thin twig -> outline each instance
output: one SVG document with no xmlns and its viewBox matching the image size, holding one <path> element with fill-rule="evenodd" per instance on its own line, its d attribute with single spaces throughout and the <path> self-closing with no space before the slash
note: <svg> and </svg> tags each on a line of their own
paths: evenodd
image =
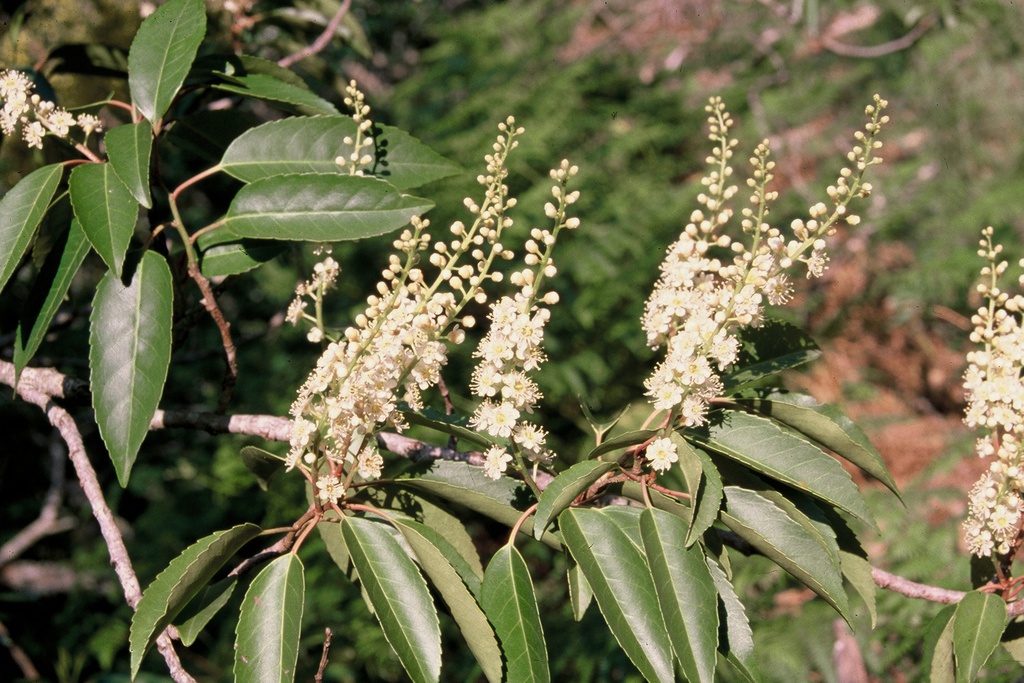
<svg viewBox="0 0 1024 683">
<path fill-rule="evenodd" d="M 323 32 L 312 44 L 293 54 L 285 57 L 278 61 L 279 66 L 287 68 L 304 59 L 320 52 L 328 45 L 350 8 L 352 0 L 344 0 L 339 7 L 335 14 L 327 24 Z"/>
<path fill-rule="evenodd" d="M 12 639 L 8 630 L 4 624 L 0 621 L 0 644 L 4 645 L 8 650 L 12 658 L 21 671 L 23 678 L 29 681 L 37 681 L 42 679 L 28 654 Z"/>
<path fill-rule="evenodd" d="M 230 323 L 225 319 L 212 290 L 209 280 L 203 275 L 196 263 L 190 263 L 188 270 L 190 276 L 197 284 L 202 294 L 201 302 L 214 320 L 220 333 L 225 355 L 226 370 L 222 383 L 220 397 L 218 403 L 218 412 L 224 412 L 231 398 L 238 374 L 236 351 L 230 332 Z"/>
<path fill-rule="evenodd" d="M 327 666 L 330 647 L 333 634 L 330 628 L 328 626 L 325 630 L 325 638 L 322 650 L 322 654 L 318 669 L 313 680 L 317 683 L 322 683 L 324 672 Z"/>
<path fill-rule="evenodd" d="M 935 24 L 935 17 L 930 15 L 923 18 L 906 34 L 900 38 L 876 46 L 861 46 L 846 44 L 827 36 L 823 37 L 822 44 L 827 50 L 841 56 L 870 59 L 879 57 L 909 48 L 927 32 Z"/>
</svg>

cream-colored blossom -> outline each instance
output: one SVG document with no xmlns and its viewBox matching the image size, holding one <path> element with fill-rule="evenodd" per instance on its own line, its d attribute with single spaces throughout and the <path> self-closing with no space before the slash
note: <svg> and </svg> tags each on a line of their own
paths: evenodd
<svg viewBox="0 0 1024 683">
<path fill-rule="evenodd" d="M 675 445 L 669 438 L 658 438 L 651 443 L 647 448 L 646 455 L 650 463 L 651 468 L 659 472 L 663 472 L 669 469 L 673 463 L 678 462 L 678 453 Z"/>
<path fill-rule="evenodd" d="M 484 474 L 488 477 L 495 480 L 500 479 L 502 473 L 506 471 L 508 463 L 512 460 L 512 455 L 508 453 L 505 449 L 499 446 L 492 446 L 485 454 Z"/>
</svg>

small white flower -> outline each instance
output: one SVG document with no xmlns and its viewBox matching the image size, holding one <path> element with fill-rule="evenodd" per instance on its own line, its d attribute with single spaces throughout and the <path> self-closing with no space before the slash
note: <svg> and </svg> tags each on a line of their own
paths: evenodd
<svg viewBox="0 0 1024 683">
<path fill-rule="evenodd" d="M 320 500 L 321 504 L 335 503 L 344 496 L 345 490 L 338 477 L 331 475 L 325 475 L 318 478 L 317 483 L 318 496 Z"/>
<path fill-rule="evenodd" d="M 676 446 L 670 439 L 662 437 L 655 440 L 646 448 L 646 455 L 652 468 L 659 472 L 663 472 L 669 469 L 673 463 L 678 462 L 678 455 Z"/>
<path fill-rule="evenodd" d="M 488 477 L 494 480 L 498 480 L 502 474 L 506 471 L 508 463 L 512 460 L 512 456 L 503 448 L 499 446 L 492 446 L 485 454 L 484 474 Z"/>
</svg>

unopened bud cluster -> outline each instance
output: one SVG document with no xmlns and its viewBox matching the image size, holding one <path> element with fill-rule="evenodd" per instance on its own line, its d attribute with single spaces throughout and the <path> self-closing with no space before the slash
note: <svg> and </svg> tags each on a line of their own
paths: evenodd
<svg viewBox="0 0 1024 683">
<path fill-rule="evenodd" d="M 101 129 L 101 122 L 97 117 L 87 114 L 74 115 L 51 102 L 43 99 L 33 91 L 34 87 L 28 76 L 17 70 L 8 70 L 0 74 L 0 98 L 3 102 L 3 106 L 0 110 L 0 130 L 7 136 L 13 135 L 20 126 L 23 138 L 28 146 L 41 149 L 43 138 L 49 135 L 64 139 L 68 139 L 73 128 L 79 127 L 86 137 Z"/>
<path fill-rule="evenodd" d="M 659 279 L 647 303 L 642 323 L 651 348 L 666 347 L 666 356 L 644 384 L 655 410 L 667 411 L 666 430 L 678 425 L 695 427 L 706 423 L 710 401 L 724 389 L 720 375 L 736 361 L 740 345 L 738 333 L 743 327 L 761 324 L 764 301 L 776 306 L 786 303 L 792 295 L 787 272 L 799 262 L 807 268 L 807 277 L 820 277 L 827 266 L 826 238 L 834 234 L 840 220 L 855 226 L 860 218 L 847 212 L 852 198 L 869 196 L 872 187 L 862 179 L 867 168 L 882 161 L 875 153 L 883 144 L 876 138 L 889 118 L 882 113 L 887 103 L 877 96 L 865 112 L 869 120 L 848 155 L 851 165 L 842 169 L 835 184 L 827 188 L 828 204 L 820 202 L 808 208 L 808 218 L 793 221 L 787 233 L 768 222 L 769 208 L 778 193 L 767 190 L 775 169 L 767 139 L 758 145 L 750 161 L 752 173 L 746 184 L 752 190 L 748 206 L 742 209 L 740 223 L 747 242 L 736 240 L 724 231 L 735 216 L 730 204 L 739 190 L 733 181 L 732 157 L 738 142 L 728 136 L 734 123 L 720 98 L 713 98 L 706 108 L 713 151 L 707 159 L 710 169 L 702 181 L 705 190 L 697 196 L 701 207 L 693 212 L 678 240 L 668 250 Z M 675 446 L 665 437 L 649 445 L 647 457 L 653 468 L 663 472 L 676 460 Z"/>
<path fill-rule="evenodd" d="M 976 289 L 986 300 L 972 318 L 971 341 L 979 347 L 967 355 L 968 365 L 964 379 L 967 402 L 964 421 L 968 426 L 985 429 L 986 434 L 975 443 L 978 457 L 993 459 L 990 467 L 975 484 L 969 495 L 969 515 L 964 524 L 966 540 L 971 552 L 977 556 L 1008 555 L 1015 551 L 1021 531 L 1024 478 L 1024 464 L 1021 457 L 1021 442 L 1024 437 L 1024 336 L 1019 317 L 1024 308 L 1024 296 L 1003 291 L 999 284 L 1009 265 L 999 258 L 1003 247 L 993 243 L 993 231 L 991 227 L 984 230 L 978 254 L 988 262 L 981 271 L 982 281 Z M 1024 288 L 1024 274 L 1017 281 Z"/>
<path fill-rule="evenodd" d="M 345 88 L 344 104 L 352 110 L 352 119 L 357 125 L 355 137 L 345 136 L 342 141 L 344 145 L 352 147 L 352 151 L 345 156 L 337 156 L 334 162 L 351 175 L 363 175 L 365 169 L 372 167 L 375 161 L 374 156 L 365 150 L 372 150 L 374 139 L 368 134 L 373 127 L 373 123 L 369 116 L 371 109 L 366 103 L 364 94 L 358 89 L 356 81 L 352 80 Z"/>
</svg>

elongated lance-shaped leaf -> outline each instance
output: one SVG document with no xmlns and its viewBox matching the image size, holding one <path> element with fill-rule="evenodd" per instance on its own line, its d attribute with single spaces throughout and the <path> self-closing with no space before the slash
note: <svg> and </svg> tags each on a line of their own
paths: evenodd
<svg viewBox="0 0 1024 683">
<path fill-rule="evenodd" d="M 841 570 L 821 541 L 769 500 L 755 492 L 742 488 L 727 486 L 725 490 L 726 504 L 721 517 L 726 526 L 826 600 L 846 619 L 850 621 L 847 597 L 842 585 Z"/>
<path fill-rule="evenodd" d="M 286 251 L 288 245 L 269 240 L 241 240 L 211 247 L 202 253 L 200 267 L 203 274 L 208 277 L 220 277 L 241 274 L 257 268 L 267 262 L 272 260 Z"/>
<path fill-rule="evenodd" d="M 425 521 L 398 519 L 399 528 L 412 550 L 416 552 L 416 546 L 409 538 L 413 532 L 431 544 L 436 551 L 440 552 L 456 572 L 474 598 L 479 599 L 483 570 L 475 547 L 466 544 L 465 539 L 473 540 L 467 533 L 465 537 L 460 534 L 452 534 L 449 529 L 444 528 L 448 524 L 438 514 L 444 511 L 434 506 L 418 516 Z M 421 498 L 416 496 L 418 502 L 429 503 Z"/>
<path fill-rule="evenodd" d="M 206 31 L 206 14 L 203 0 L 169 0 L 144 20 L 134 38 L 128 56 L 128 75 L 129 89 L 134 103 L 150 123 L 155 124 L 164 115 L 187 76 Z"/>
<path fill-rule="evenodd" d="M 862 599 L 868 610 L 872 630 L 876 627 L 877 621 L 876 586 L 873 579 L 872 568 L 867 559 L 857 554 L 844 550 L 840 550 L 840 566 L 844 578 Z"/>
<path fill-rule="evenodd" d="M 236 236 L 250 238 L 286 240 L 327 241 L 351 240 L 388 233 L 407 224 L 412 217 L 424 213 L 434 205 L 427 200 L 402 194 L 395 187 L 384 181 L 371 177 L 328 174 L 300 174 L 265 178 L 244 186 L 236 195 L 225 217 L 225 228 Z"/>
<path fill-rule="evenodd" d="M 735 593 L 735 589 L 720 566 L 709 557 L 705 559 L 719 598 L 718 608 L 719 614 L 719 640 L 718 651 L 749 681 L 757 681 L 759 678 L 754 659 L 754 648 L 753 635 L 743 606 Z"/>
<path fill-rule="evenodd" d="M 567 570 L 567 580 L 573 613 L 575 621 L 581 621 L 593 598 L 593 591 L 581 569 L 572 557 L 570 553 L 566 552 Z"/>
<path fill-rule="evenodd" d="M 294 680 L 301 632 L 301 620 L 304 607 L 304 567 L 296 554 L 289 553 L 271 561 L 257 576 L 250 585 L 243 600 L 236 629 L 234 675 L 236 683 L 289 683 Z"/>
<path fill-rule="evenodd" d="M 466 578 L 476 579 L 467 562 L 450 543 L 436 531 L 420 523 L 402 520 L 396 522 L 396 526 L 415 553 L 418 563 L 447 605 L 465 640 L 490 683 L 499 683 L 502 679 L 502 652 L 492 628 L 476 597 L 467 584 Z"/>
<path fill-rule="evenodd" d="M 429 408 L 420 411 L 404 410 L 400 407 L 402 415 L 410 424 L 423 426 L 473 444 L 485 449 L 497 443 L 504 443 L 498 440 L 492 440 L 488 435 L 479 433 L 465 426 L 469 422 L 467 417 L 454 415 L 450 416 Z"/>
<path fill-rule="evenodd" d="M 680 469 L 685 479 L 693 512 L 685 542 L 688 548 L 717 520 L 723 497 L 723 485 L 720 473 L 706 452 L 692 445 L 677 433 L 673 432 L 670 437 L 677 448 Z"/>
<path fill-rule="evenodd" d="M 622 648 L 648 681 L 675 681 L 672 647 L 667 632 L 650 568 L 641 551 L 621 525 L 619 519 L 603 510 L 569 508 L 560 515 L 559 522 L 565 544 L 580 567 L 594 591 L 594 595 L 610 629 Z"/>
<path fill-rule="evenodd" d="M 339 113 L 336 107 L 326 100 L 312 93 L 307 87 L 301 87 L 271 75 L 259 73 L 251 73 L 243 75 L 225 75 L 225 82 L 214 85 L 214 89 L 241 95 L 268 102 L 280 109 L 288 112 L 312 115 L 319 114 L 330 115 Z"/>
<path fill-rule="evenodd" d="M 90 323 L 90 380 L 94 410 L 100 433 L 114 463 L 119 482 L 125 487 L 138 451 L 149 430 L 149 426 L 161 398 L 170 362 L 171 344 L 173 283 L 168 265 L 158 253 L 146 251 L 138 264 L 127 287 L 111 272 L 106 273 L 97 287 Z"/>
<path fill-rule="evenodd" d="M 139 204 L 113 171 L 109 163 L 91 163 L 78 166 L 72 172 L 69 179 L 70 196 L 74 212 L 92 246 L 115 275 L 120 279 L 125 257 L 137 220 Z"/>
<path fill-rule="evenodd" d="M 160 633 L 213 577 L 216 573 L 243 545 L 257 536 L 262 531 L 257 525 L 243 524 L 227 530 L 216 532 L 191 545 L 169 564 L 156 578 L 144 592 L 136 608 L 130 629 L 131 671 L 134 678 L 146 652 Z"/>
<path fill-rule="evenodd" d="M 953 644 L 956 666 L 956 680 L 968 683 L 975 680 L 980 670 L 998 645 L 1006 625 L 1007 617 L 1006 604 L 1003 599 L 990 593 L 973 591 L 968 593 L 957 605 L 953 619 Z"/>
<path fill-rule="evenodd" d="M 104 139 L 111 168 L 137 201 L 146 208 L 152 207 L 149 183 L 150 160 L 153 142 L 153 133 L 151 124 L 144 120 L 138 123 L 118 126 L 106 132 Z"/>
<path fill-rule="evenodd" d="M 945 607 L 937 613 L 925 629 L 923 641 L 923 668 L 929 672 L 928 680 L 932 683 L 955 683 L 955 665 L 953 641 L 953 618 L 957 605 L 953 604 Z"/>
<path fill-rule="evenodd" d="M 676 654 L 688 681 L 710 683 L 714 678 L 718 640 L 718 595 L 703 552 L 699 543 L 686 549 L 685 541 L 689 528 L 681 519 L 664 511 L 648 508 L 639 516 L 643 542 L 662 613 Z"/>
<path fill-rule="evenodd" d="M 208 623 L 227 603 L 232 596 L 238 581 L 237 577 L 229 577 L 203 588 L 177 616 L 174 620 L 182 644 L 187 647 L 191 646 Z"/>
<path fill-rule="evenodd" d="M 770 420 L 740 412 L 730 411 L 723 414 L 720 422 L 710 427 L 707 434 L 687 432 L 687 437 L 709 450 L 719 453 L 771 478 L 782 482 L 835 505 L 874 527 L 873 518 L 851 477 L 836 460 L 806 440 L 784 431 Z"/>
<path fill-rule="evenodd" d="M 604 441 L 589 452 L 585 459 L 590 460 L 597 458 L 599 456 L 636 445 L 655 437 L 660 433 L 658 430 L 645 430 L 647 429 L 627 432 L 612 437 Z"/>
<path fill-rule="evenodd" d="M 285 463 L 282 457 L 254 446 L 244 446 L 240 451 L 240 459 L 249 471 L 253 474 L 262 490 L 267 492 L 270 479 L 279 471 L 284 468 Z"/>
<path fill-rule="evenodd" d="M 343 536 L 360 581 L 388 640 L 412 681 L 439 681 L 441 663 L 440 630 L 437 613 L 424 580 L 413 561 L 385 525 L 360 518 L 346 517 L 342 522 Z"/>
<path fill-rule="evenodd" d="M 758 327 L 747 327 L 742 330 L 741 335 L 743 344 L 737 361 L 733 366 L 736 370 L 721 377 L 725 392 L 730 393 L 743 386 L 777 374 L 784 370 L 798 366 L 816 359 L 821 353 L 814 341 L 800 328 L 780 320 L 769 319 Z"/>
<path fill-rule="evenodd" d="M 0 291 L 4 287 L 21 260 L 47 210 L 59 183 L 63 168 L 61 164 L 52 164 L 35 170 L 15 185 L 0 201 Z"/>
<path fill-rule="evenodd" d="M 352 142 L 346 143 L 344 139 L 355 140 L 358 124 L 349 116 L 314 116 L 289 118 L 270 122 L 247 131 L 233 141 L 224 154 L 220 166 L 227 173 L 247 183 L 276 175 L 304 173 L 344 173 L 336 160 L 340 158 L 347 162 L 354 150 Z M 379 159 L 367 172 L 384 179 L 400 190 L 407 190 L 459 172 L 460 167 L 444 158 L 413 137 L 396 128 L 379 126 L 380 131 L 371 147 L 363 149 L 362 153 L 376 153 Z"/>
<path fill-rule="evenodd" d="M 491 559 L 486 569 L 481 590 L 481 604 L 494 627 L 504 651 L 506 662 L 506 681 L 546 683 L 550 678 L 547 651 L 533 584 L 527 566 L 516 548 L 510 544 L 500 549 Z"/>
<path fill-rule="evenodd" d="M 602 476 L 618 465 L 613 461 L 609 462 L 593 460 L 587 460 L 575 464 L 554 478 L 539 497 L 537 509 L 534 516 L 534 536 L 539 540 L 549 523 L 571 504 L 577 496 L 585 491 Z"/>
<path fill-rule="evenodd" d="M 804 394 L 784 392 L 772 392 L 761 398 L 749 398 L 733 399 L 733 403 L 753 410 L 791 428 L 856 465 L 885 485 L 900 498 L 900 491 L 878 452 L 861 429 L 836 406 L 818 403 L 813 397 Z"/>
<path fill-rule="evenodd" d="M 77 272 L 89 251 L 90 246 L 77 220 L 72 219 L 69 229 L 52 248 L 37 277 L 24 308 L 16 332 L 13 353 L 13 361 L 17 378 L 37 351 Z"/>
</svg>

